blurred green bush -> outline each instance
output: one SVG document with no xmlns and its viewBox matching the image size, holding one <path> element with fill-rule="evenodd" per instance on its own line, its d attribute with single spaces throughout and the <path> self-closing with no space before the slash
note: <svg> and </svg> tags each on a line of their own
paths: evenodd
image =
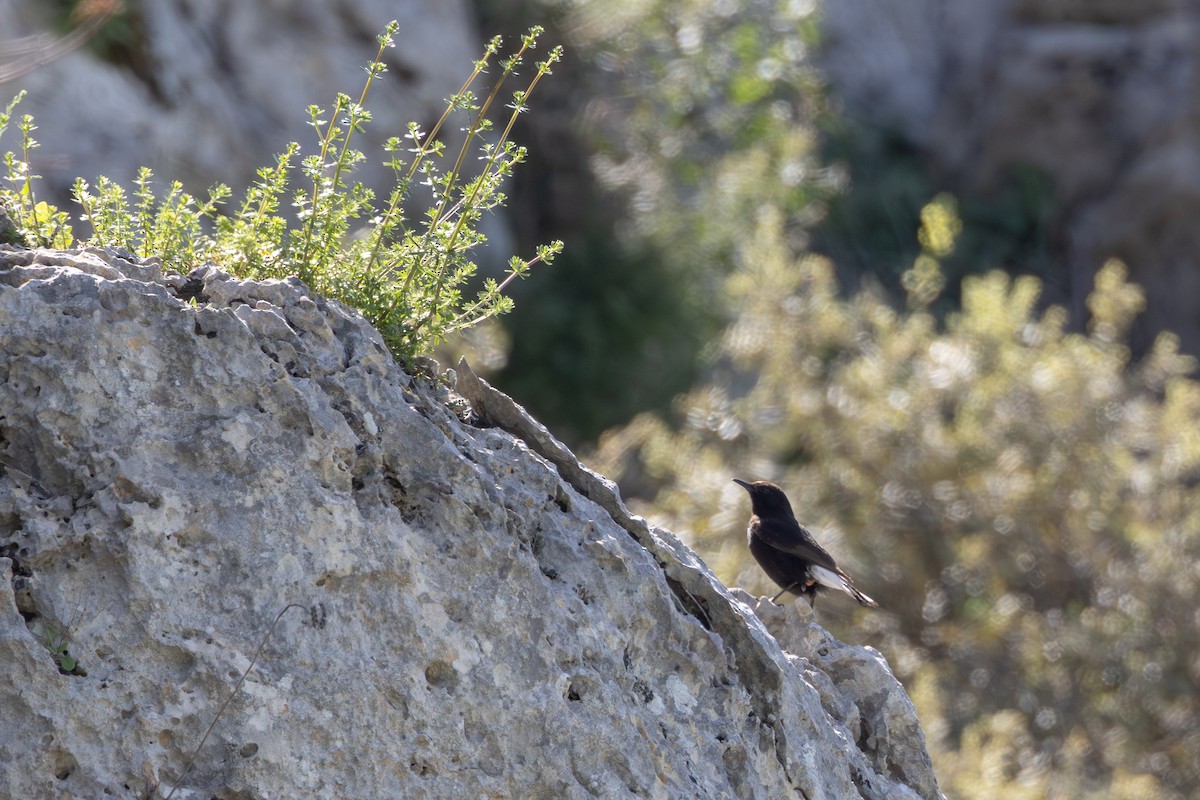
<svg viewBox="0 0 1200 800">
<path fill-rule="evenodd" d="M 634 479 L 654 498 L 642 511 L 673 530 L 685 532 L 728 583 L 774 592 L 746 555 L 742 534 L 749 509 L 730 477 L 770 478 L 786 486 L 798 511 L 887 612 L 851 616 L 851 607 L 828 600 L 820 612 L 845 637 L 879 646 L 914 693 L 945 790 L 953 796 L 1106 797 L 1185 796 L 1200 777 L 1200 619 L 1193 601 L 1200 589 L 1200 495 L 1193 489 L 1200 469 L 1200 385 L 1190 377 L 1196 364 L 1163 335 L 1145 361 L 1133 366 L 1122 341 L 1143 299 L 1116 261 L 1103 267 L 1088 305 L 1093 317 L 1086 335 L 1067 332 L 1062 308 L 1037 311 L 1039 281 L 995 272 L 963 281 L 962 308 L 940 325 L 929 309 L 943 280 L 936 259 L 928 250 L 904 276 L 910 306 L 903 313 L 869 291 L 839 299 L 831 264 L 820 256 L 794 255 L 781 239 L 781 217 L 766 213 L 726 289 L 741 309 L 721 341 L 721 362 L 706 385 L 679 399 L 670 416 L 645 415 L 606 436 L 592 464 L 611 476 Z M 927 209 L 924 241 L 945 241 L 955 222 L 945 199 Z"/>
</svg>

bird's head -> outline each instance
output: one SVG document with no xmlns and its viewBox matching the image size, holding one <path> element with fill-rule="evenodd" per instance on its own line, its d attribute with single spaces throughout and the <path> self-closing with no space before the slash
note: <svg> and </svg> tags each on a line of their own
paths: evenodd
<svg viewBox="0 0 1200 800">
<path fill-rule="evenodd" d="M 739 479 L 732 480 L 747 490 L 751 499 L 753 514 L 760 516 L 774 512 L 794 516 L 791 506 L 783 490 L 777 485 L 768 481 L 745 482 Z"/>
</svg>

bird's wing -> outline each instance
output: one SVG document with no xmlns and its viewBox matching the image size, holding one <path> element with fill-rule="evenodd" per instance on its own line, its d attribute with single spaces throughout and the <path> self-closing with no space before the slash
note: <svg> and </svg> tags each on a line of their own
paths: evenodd
<svg viewBox="0 0 1200 800">
<path fill-rule="evenodd" d="M 793 519 L 786 523 L 764 520 L 760 516 L 757 533 L 765 543 L 776 549 L 837 573 L 841 572 L 832 556 L 820 546 L 806 528 Z"/>
</svg>

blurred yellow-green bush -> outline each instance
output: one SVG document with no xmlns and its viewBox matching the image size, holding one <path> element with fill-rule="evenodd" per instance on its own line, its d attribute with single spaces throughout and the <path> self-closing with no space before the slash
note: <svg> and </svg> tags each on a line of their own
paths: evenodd
<svg viewBox="0 0 1200 800">
<path fill-rule="evenodd" d="M 828 260 L 794 253 L 784 244 L 779 215 L 764 211 L 726 288 L 738 312 L 720 344 L 720 358 L 705 386 L 679 399 L 671 416 L 646 415 L 603 439 L 594 464 L 653 499 L 643 511 L 690 538 L 727 582 L 774 593 L 747 556 L 742 536 L 749 507 L 731 477 L 775 479 L 789 491 L 796 509 L 886 611 L 861 613 L 829 598 L 819 612 L 841 635 L 880 646 L 913 691 L 946 789 L 955 797 L 1186 796 L 1200 777 L 1200 618 L 1194 601 L 1200 590 L 1200 494 L 1194 489 L 1200 466 L 1200 385 L 1190 377 L 1196 364 L 1163 335 L 1145 361 L 1132 366 L 1122 341 L 1143 300 L 1117 261 L 1103 267 L 1088 305 L 1093 316 L 1086 333 L 1069 332 L 1062 308 L 1038 309 L 1039 281 L 996 272 L 964 281 L 960 310 L 940 323 L 929 310 L 941 283 L 936 255 L 948 252 L 957 226 L 953 203 L 939 197 L 922 212 L 924 253 L 903 277 L 909 308 L 903 312 L 868 291 L 842 300 Z"/>
</svg>

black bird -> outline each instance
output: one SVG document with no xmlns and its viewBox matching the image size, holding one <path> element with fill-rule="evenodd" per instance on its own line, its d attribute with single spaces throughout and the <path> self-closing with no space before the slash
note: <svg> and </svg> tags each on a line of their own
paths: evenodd
<svg viewBox="0 0 1200 800">
<path fill-rule="evenodd" d="M 811 605 L 815 604 L 815 596 L 818 589 L 830 588 L 845 592 L 864 606 L 877 607 L 876 601 L 856 589 L 848 575 L 840 569 L 831 555 L 819 545 L 810 532 L 797 521 L 785 493 L 779 486 L 767 481 L 748 482 L 733 479 L 750 493 L 752 511 L 747 532 L 749 549 L 767 576 L 783 588 L 771 602 L 788 592 L 800 596 L 807 596 Z"/>
</svg>

